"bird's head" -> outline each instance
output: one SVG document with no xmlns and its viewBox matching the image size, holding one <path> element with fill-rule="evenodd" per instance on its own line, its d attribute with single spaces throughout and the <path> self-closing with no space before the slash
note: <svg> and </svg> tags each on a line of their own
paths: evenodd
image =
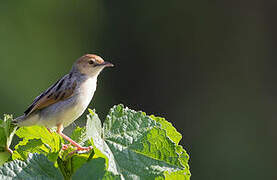
<svg viewBox="0 0 277 180">
<path fill-rule="evenodd" d="M 106 67 L 111 67 L 115 66 L 111 63 L 103 60 L 101 57 L 94 54 L 86 54 L 78 59 L 75 63 L 73 67 L 74 70 L 76 70 L 82 74 L 83 74 L 87 75 L 91 77 L 96 76 Z"/>
</svg>

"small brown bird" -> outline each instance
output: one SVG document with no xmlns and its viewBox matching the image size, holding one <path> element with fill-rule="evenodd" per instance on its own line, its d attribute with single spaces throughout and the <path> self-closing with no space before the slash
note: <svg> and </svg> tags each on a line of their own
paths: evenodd
<svg viewBox="0 0 277 180">
<path fill-rule="evenodd" d="M 64 127 L 69 125 L 79 117 L 83 114 L 93 97 L 97 84 L 97 78 L 100 72 L 106 67 L 111 67 L 114 65 L 109 62 L 104 61 L 101 57 L 93 54 L 86 54 L 78 59 L 74 64 L 69 74 L 67 74 L 53 85 L 46 90 L 37 97 L 24 113 L 24 115 L 19 117 L 14 120 L 14 123 L 19 126 L 25 126 L 40 125 L 49 128 L 53 127 L 57 127 L 57 133 L 59 134 L 73 145 L 77 147 L 77 150 L 89 150 L 93 147 L 82 147 L 67 136 L 62 133 Z"/>
</svg>

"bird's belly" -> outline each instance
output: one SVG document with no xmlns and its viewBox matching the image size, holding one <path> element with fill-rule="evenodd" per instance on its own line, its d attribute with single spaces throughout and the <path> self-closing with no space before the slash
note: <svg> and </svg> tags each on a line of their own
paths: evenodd
<svg viewBox="0 0 277 180">
<path fill-rule="evenodd" d="M 70 108 L 72 109 L 70 109 L 62 115 L 62 121 L 65 127 L 69 125 L 78 118 L 82 115 L 87 108 L 93 96 L 93 92 L 90 96 L 79 96 L 77 100 L 76 101 L 75 105 Z"/>
</svg>

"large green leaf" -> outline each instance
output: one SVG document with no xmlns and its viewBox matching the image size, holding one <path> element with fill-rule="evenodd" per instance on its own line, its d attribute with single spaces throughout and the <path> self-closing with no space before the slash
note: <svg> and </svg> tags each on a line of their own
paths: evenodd
<svg viewBox="0 0 277 180">
<path fill-rule="evenodd" d="M 22 141 L 17 144 L 15 148 L 16 150 L 13 152 L 12 157 L 13 159 L 26 160 L 28 157 L 29 153 L 34 153 L 43 154 L 47 155 L 49 153 L 49 149 L 45 146 L 41 140 L 42 139 L 30 139 L 27 141 Z"/>
<path fill-rule="evenodd" d="M 157 118 L 153 116 L 149 117 L 144 112 L 137 112 L 123 107 L 123 105 L 119 105 L 113 107 L 110 111 L 103 125 L 103 130 L 102 130 L 100 121 L 95 113 L 91 112 L 88 121 L 87 130 L 92 138 L 94 149 L 96 151 L 100 151 L 109 161 L 109 165 L 108 170 L 116 174 L 121 174 L 126 179 L 169 179 L 176 176 L 186 179 L 190 179 L 190 173 L 188 163 L 188 159 L 189 157 L 183 148 L 178 143 L 180 140 L 181 136 L 172 125 L 162 118 Z"/>
<path fill-rule="evenodd" d="M 17 136 L 24 139 L 24 140 L 29 139 L 41 139 L 43 143 L 45 143 L 56 151 L 60 150 L 61 146 L 61 138 L 57 133 L 53 132 L 49 132 L 45 127 L 41 126 L 32 126 L 28 127 L 22 127 L 17 130 L 16 133 Z"/>
<path fill-rule="evenodd" d="M 103 158 L 96 158 L 92 160 L 85 164 L 74 174 L 72 179 L 75 180 L 79 180 L 80 178 L 83 180 L 101 180 L 99 179 L 108 180 L 118 180 L 120 179 L 120 175 L 114 175 L 113 173 L 106 170 L 106 166 L 105 159 Z"/>
<path fill-rule="evenodd" d="M 44 155 L 34 154 L 29 154 L 28 158 L 26 161 L 16 160 L 13 161 L 5 164 L 1 167 L 0 168 L 0 179 L 7 179 L 7 180 L 11 179 L 15 179 L 42 180 L 50 179 L 55 180 L 55 179 L 59 180 L 63 179 L 63 178 L 62 174 L 58 171 L 58 169 L 54 167 L 53 162 L 49 161 Z"/>
<path fill-rule="evenodd" d="M 93 150 L 86 152 L 78 152 L 71 146 L 65 150 L 61 151 L 60 155 L 57 160 L 58 166 L 61 171 L 63 175 L 65 180 L 70 179 L 71 179 L 73 174 L 84 164 L 91 160 L 94 155 L 94 151 Z"/>
<path fill-rule="evenodd" d="M 90 114 L 87 117 L 87 123 L 86 127 L 87 131 L 87 136 L 91 138 L 91 141 L 95 154 L 94 158 L 101 157 L 105 159 L 107 164 L 106 165 L 108 170 L 114 173 L 114 174 L 118 174 L 119 173 L 117 169 L 116 163 L 112 152 L 108 146 L 103 139 L 103 131 L 102 127 L 101 122 L 98 116 L 94 111 L 90 110 L 89 109 Z"/>
<path fill-rule="evenodd" d="M 55 162 L 57 158 L 62 145 L 62 141 L 60 136 L 54 132 L 50 133 L 45 127 L 39 126 L 32 126 L 28 127 L 22 127 L 17 130 L 16 133 L 17 136 L 24 139 L 15 146 L 15 150 L 12 156 L 13 159 L 27 160 L 26 159 L 29 153 L 41 153 L 46 155 L 51 161 Z"/>
<path fill-rule="evenodd" d="M 179 160 L 181 163 L 185 168 L 184 172 L 186 173 L 184 174 L 190 174 L 188 162 L 189 158 L 189 156 L 180 144 L 179 146 L 178 144 L 183 136 L 173 127 L 171 123 L 165 120 L 165 118 L 157 117 L 156 117 L 153 115 L 149 116 L 154 120 L 161 124 L 162 130 L 163 128 L 166 132 L 166 134 L 170 140 L 171 140 L 178 146 L 174 147 L 176 148 L 176 151 L 179 155 Z M 174 172 L 175 173 L 168 173 L 171 174 L 181 174 L 179 173 L 184 171 L 179 171 L 178 173 Z"/>
</svg>

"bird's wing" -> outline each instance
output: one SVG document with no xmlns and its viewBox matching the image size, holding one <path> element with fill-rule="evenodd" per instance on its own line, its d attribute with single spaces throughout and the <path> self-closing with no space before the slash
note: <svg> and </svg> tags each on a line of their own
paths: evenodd
<svg viewBox="0 0 277 180">
<path fill-rule="evenodd" d="M 26 117 L 27 116 L 34 112 L 34 111 L 42 109 L 60 101 L 62 101 L 73 96 L 75 88 L 76 88 L 77 84 L 76 80 L 72 80 L 71 75 L 67 75 L 65 76 L 59 80 L 44 92 L 37 97 L 24 113 Z"/>
</svg>

